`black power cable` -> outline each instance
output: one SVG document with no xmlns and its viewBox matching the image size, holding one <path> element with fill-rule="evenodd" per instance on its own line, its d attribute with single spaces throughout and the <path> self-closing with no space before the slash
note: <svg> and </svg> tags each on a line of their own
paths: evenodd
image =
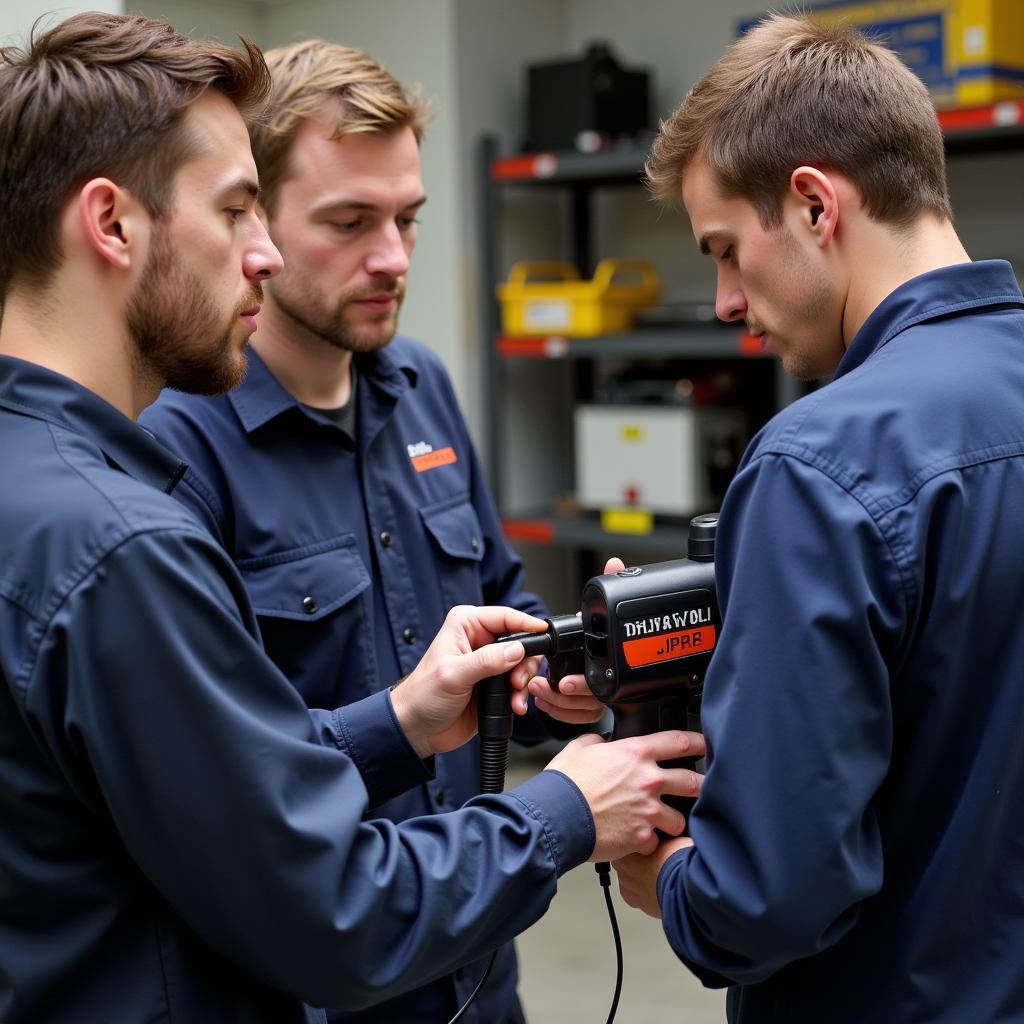
<svg viewBox="0 0 1024 1024">
<path fill-rule="evenodd" d="M 616 980 L 614 994 L 606 1024 L 612 1024 L 615 1017 L 620 996 L 623 978 L 623 959 L 621 939 L 611 895 L 610 883 L 610 864 L 606 862 L 599 862 L 594 865 L 604 892 L 605 900 L 614 939 L 616 958 Z"/>
<path fill-rule="evenodd" d="M 495 794 L 503 792 L 508 758 L 508 741 L 512 731 L 513 712 L 511 706 L 512 685 L 508 673 L 483 680 L 477 685 L 478 727 L 481 752 L 481 793 Z M 527 655 L 546 653 L 551 643 L 548 634 L 515 633 L 497 637 L 497 642 L 521 640 Z M 484 973 L 477 985 L 448 1024 L 455 1024 L 462 1019 L 482 988 L 493 968 L 497 954 L 496 949 L 492 954 Z"/>
<path fill-rule="evenodd" d="M 495 962 L 497 954 L 497 949 L 491 955 L 489 962 L 480 980 L 463 1005 L 449 1022 L 449 1024 L 457 1024 L 463 1017 L 485 983 L 490 974 Z"/>
<path fill-rule="evenodd" d="M 481 749 L 481 791 L 486 794 L 503 792 L 508 755 L 508 740 L 512 732 L 511 683 L 508 674 L 482 680 L 477 687 L 479 737 Z M 556 678 L 573 671 L 583 671 L 571 659 L 578 654 L 582 632 L 581 619 L 575 615 L 563 615 L 548 620 L 548 630 L 544 633 L 516 633 L 497 637 L 496 642 L 521 641 L 526 656 L 537 655 L 565 659 Z M 614 998 L 606 1024 L 612 1024 L 616 1013 L 623 979 L 623 964 L 621 940 L 610 892 L 610 865 L 607 861 L 595 864 L 604 892 L 616 949 L 617 972 Z M 495 949 L 478 984 L 448 1024 L 457 1024 L 464 1016 L 491 973 L 497 954 Z"/>
</svg>

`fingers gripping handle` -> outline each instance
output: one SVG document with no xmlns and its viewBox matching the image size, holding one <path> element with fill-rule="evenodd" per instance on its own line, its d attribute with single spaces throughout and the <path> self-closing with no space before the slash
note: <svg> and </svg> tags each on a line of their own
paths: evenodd
<svg viewBox="0 0 1024 1024">
<path fill-rule="evenodd" d="M 670 692 L 661 697 L 642 702 L 616 704 L 612 706 L 614 724 L 612 739 L 622 739 L 628 737 L 645 735 L 664 730 L 701 731 L 699 694 Z M 684 768 L 703 774 L 703 758 L 688 756 L 658 762 L 663 768 Z M 688 818 L 697 798 L 666 794 L 661 797 L 668 804 L 681 812 L 688 820 L 684 834 L 689 834 Z"/>
</svg>

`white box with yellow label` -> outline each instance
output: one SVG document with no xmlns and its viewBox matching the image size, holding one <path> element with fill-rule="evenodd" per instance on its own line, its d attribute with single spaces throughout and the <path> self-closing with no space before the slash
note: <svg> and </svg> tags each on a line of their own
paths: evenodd
<svg viewBox="0 0 1024 1024">
<path fill-rule="evenodd" d="M 593 404 L 575 408 L 576 495 L 579 506 L 586 509 L 636 507 L 662 514 L 689 516 L 720 498 L 720 490 L 746 443 L 746 420 L 742 412 L 733 409 L 681 406 Z"/>
</svg>

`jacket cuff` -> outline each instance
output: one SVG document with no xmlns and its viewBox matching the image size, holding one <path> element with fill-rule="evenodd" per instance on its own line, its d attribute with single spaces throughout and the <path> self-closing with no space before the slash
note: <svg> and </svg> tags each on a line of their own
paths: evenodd
<svg viewBox="0 0 1024 1024">
<path fill-rule="evenodd" d="M 370 805 L 374 806 L 434 778 L 434 758 L 421 759 L 413 749 L 399 723 L 391 703 L 390 690 L 384 690 L 335 710 L 333 714 L 335 736 L 338 747 L 351 757 L 359 771 L 370 798 Z"/>
<path fill-rule="evenodd" d="M 569 777 L 554 769 L 545 769 L 506 794 L 517 799 L 541 825 L 559 877 L 588 859 L 593 851 L 596 841 L 596 829 L 590 809 L 581 791 Z"/>
</svg>

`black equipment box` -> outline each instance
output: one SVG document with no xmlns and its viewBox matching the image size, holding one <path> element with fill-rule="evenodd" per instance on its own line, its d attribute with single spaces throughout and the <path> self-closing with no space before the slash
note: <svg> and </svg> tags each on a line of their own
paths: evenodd
<svg viewBox="0 0 1024 1024">
<path fill-rule="evenodd" d="M 599 147 L 601 143 L 619 136 L 634 135 L 649 128 L 649 75 L 647 71 L 626 69 L 621 66 L 605 43 L 590 44 L 583 58 L 528 66 L 528 138 L 526 147 L 528 151 L 576 149 L 589 152 Z"/>
</svg>

